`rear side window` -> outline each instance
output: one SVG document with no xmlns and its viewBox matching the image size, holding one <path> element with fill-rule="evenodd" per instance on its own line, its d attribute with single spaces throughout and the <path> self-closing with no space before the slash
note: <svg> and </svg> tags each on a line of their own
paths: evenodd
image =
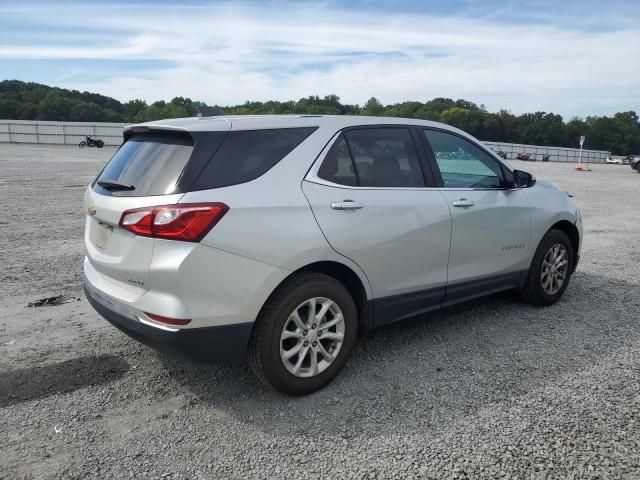
<svg viewBox="0 0 640 480">
<path fill-rule="evenodd" d="M 265 173 L 293 150 L 314 131 L 317 127 L 306 127 L 302 128 L 295 128 L 239 131 L 231 131 L 189 190 L 202 190 L 223 187 L 247 182 L 257 178 Z"/>
<path fill-rule="evenodd" d="M 408 129 L 400 128 L 375 128 L 373 129 L 359 129 L 347 131 L 345 135 L 348 142 L 355 166 L 360 186 L 373 187 L 425 187 L 424 179 L 414 144 Z"/>
<path fill-rule="evenodd" d="M 331 147 L 318 171 L 318 177 L 337 184 L 353 186 L 358 185 L 352 160 L 344 136 L 341 134 Z"/>
<path fill-rule="evenodd" d="M 188 134 L 182 135 L 178 134 L 172 135 L 140 134 L 129 138 L 118 150 L 97 178 L 93 186 L 94 190 L 104 195 L 123 196 L 148 196 L 178 193 L 180 189 L 178 183 L 182 173 L 189 160 L 193 150 L 193 140 Z M 131 190 L 107 190 L 96 183 L 100 181 L 114 181 L 133 186 Z"/>
<path fill-rule="evenodd" d="M 352 186 L 373 187 L 425 187 L 423 174 L 415 147 L 409 130 L 405 128 L 368 128 L 349 130 L 337 139 L 328 153 L 318 171 L 318 177 L 337 184 Z"/>
</svg>

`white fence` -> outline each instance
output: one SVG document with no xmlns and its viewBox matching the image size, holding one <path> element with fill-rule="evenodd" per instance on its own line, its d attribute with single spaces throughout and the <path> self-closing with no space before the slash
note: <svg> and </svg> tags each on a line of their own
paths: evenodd
<svg viewBox="0 0 640 480">
<path fill-rule="evenodd" d="M 0 120 L 0 143 L 26 143 L 76 145 L 87 135 L 101 139 L 107 145 L 119 146 L 122 141 L 122 129 L 127 124 L 113 123 L 68 122 L 36 121 Z M 501 151 L 506 153 L 508 159 L 515 159 L 518 153 L 529 153 L 533 159 L 540 161 L 544 155 L 549 155 L 549 160 L 555 162 L 578 162 L 579 149 L 571 148 L 538 146 L 486 141 L 485 144 L 497 152 Z M 592 163 L 604 163 L 610 152 L 591 150 L 583 150 L 583 160 Z"/>
<path fill-rule="evenodd" d="M 516 159 L 518 153 L 526 153 L 530 154 L 532 159 L 540 161 L 544 155 L 549 155 L 549 161 L 558 162 L 577 163 L 579 158 L 580 150 L 575 148 L 553 147 L 518 144 L 486 141 L 482 142 L 496 152 L 502 151 L 506 153 L 508 159 Z M 582 154 L 582 162 L 587 161 L 590 163 L 605 163 L 607 157 L 611 155 L 609 151 L 589 150 L 583 149 Z"/>
<path fill-rule="evenodd" d="M 115 123 L 65 122 L 40 121 L 0 120 L 0 143 L 20 143 L 43 144 L 76 145 L 88 135 L 103 140 L 104 144 L 117 146 L 122 143 L 122 130 L 125 124 Z"/>
</svg>

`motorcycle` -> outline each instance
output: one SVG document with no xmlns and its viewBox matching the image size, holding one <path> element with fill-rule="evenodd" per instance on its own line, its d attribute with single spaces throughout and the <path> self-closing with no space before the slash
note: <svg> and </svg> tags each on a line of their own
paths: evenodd
<svg viewBox="0 0 640 480">
<path fill-rule="evenodd" d="M 535 159 L 532 159 L 531 155 L 527 153 L 518 153 L 516 158 L 519 160 L 528 161 L 535 161 Z"/>
<path fill-rule="evenodd" d="M 542 162 L 549 162 L 550 160 L 550 155 L 548 154 L 546 154 L 542 156 Z"/>
<path fill-rule="evenodd" d="M 78 144 L 79 148 L 90 147 L 94 147 L 101 148 L 105 145 L 103 141 L 99 139 L 95 139 L 89 136 L 85 136 L 85 140 L 82 141 Z"/>
<path fill-rule="evenodd" d="M 508 154 L 505 152 L 500 150 L 500 151 L 497 152 L 498 156 L 506 160 L 508 159 Z"/>
</svg>

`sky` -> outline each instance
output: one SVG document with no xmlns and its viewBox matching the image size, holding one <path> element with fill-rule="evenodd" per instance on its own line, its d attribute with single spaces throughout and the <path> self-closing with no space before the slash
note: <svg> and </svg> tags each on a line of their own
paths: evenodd
<svg viewBox="0 0 640 480">
<path fill-rule="evenodd" d="M 392 1 L 388 0 L 314 1 L 175 1 L 145 0 L 98 2 L 0 0 L 0 79 L 15 79 L 99 93 L 125 101 L 140 97 L 149 102 L 181 96 L 224 106 L 252 100 L 290 100 L 312 95 L 337 94 L 343 103 L 362 104 L 373 95 L 385 104 L 409 100 L 426 101 L 436 97 L 465 98 L 494 111 L 504 108 L 515 113 L 542 111 L 560 113 L 565 117 L 612 114 L 619 111 L 640 110 L 640 0 L 527 1 L 511 0 Z"/>
</svg>

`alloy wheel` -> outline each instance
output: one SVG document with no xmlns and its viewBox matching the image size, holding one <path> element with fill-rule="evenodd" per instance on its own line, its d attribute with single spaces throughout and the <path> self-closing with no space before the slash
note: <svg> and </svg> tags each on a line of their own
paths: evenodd
<svg viewBox="0 0 640 480">
<path fill-rule="evenodd" d="M 284 325 L 280 338 L 280 355 L 285 368 L 293 375 L 304 378 L 313 377 L 325 371 L 336 359 L 342 347 L 345 331 L 345 324 L 342 312 L 336 303 L 329 298 L 319 297 L 314 297 L 303 302 L 291 312 Z"/>
<path fill-rule="evenodd" d="M 568 253 L 563 244 L 554 244 L 548 251 L 544 258 L 542 266 L 541 275 L 542 287 L 546 295 L 553 296 L 562 288 L 567 276 L 569 265 Z"/>
</svg>

